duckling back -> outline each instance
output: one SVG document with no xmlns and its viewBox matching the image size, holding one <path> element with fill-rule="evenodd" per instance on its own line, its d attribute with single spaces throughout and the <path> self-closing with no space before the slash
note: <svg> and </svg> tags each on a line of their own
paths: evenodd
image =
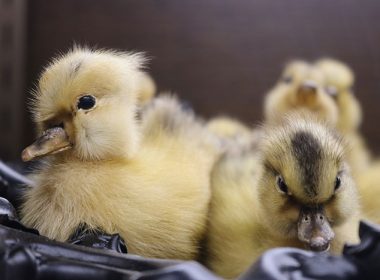
<svg viewBox="0 0 380 280">
<path fill-rule="evenodd" d="M 125 53 L 75 48 L 72 52 L 57 58 L 42 74 L 35 96 L 34 119 L 42 132 L 40 137 L 23 151 L 23 159 L 28 160 L 38 157 L 44 157 L 43 164 L 32 174 L 37 187 L 28 190 L 21 212 L 22 220 L 27 226 L 34 227 L 49 238 L 66 241 L 80 225 L 90 229 L 99 229 L 111 234 L 118 233 L 125 239 L 130 252 L 148 257 L 191 259 L 196 257 L 205 226 L 210 195 L 209 174 L 219 152 L 208 132 L 200 121 L 190 112 L 182 109 L 178 101 L 169 97 L 156 98 L 141 113 L 138 120 L 139 96 L 142 87 L 141 66 L 144 60 L 141 54 Z"/>
</svg>

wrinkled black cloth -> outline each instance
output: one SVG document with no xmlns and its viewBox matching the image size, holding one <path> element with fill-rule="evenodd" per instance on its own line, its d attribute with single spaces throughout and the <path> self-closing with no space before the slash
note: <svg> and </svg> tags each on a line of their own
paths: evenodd
<svg viewBox="0 0 380 280">
<path fill-rule="evenodd" d="M 39 235 L 38 231 L 34 229 L 26 227 L 19 222 L 16 211 L 12 204 L 6 199 L 2 197 L 0 197 L 0 225 L 2 225 L 10 228 L 17 229 L 21 231 Z"/>
<path fill-rule="evenodd" d="M 293 248 L 279 248 L 270 250 L 263 254 L 261 258 L 243 275 L 239 279 L 243 280 L 254 279 L 265 279 L 269 280 L 286 279 L 298 279 L 302 280 L 311 279 L 322 279 L 326 280 L 343 279 L 380 279 L 380 226 L 362 222 L 361 221 L 359 234 L 361 241 L 360 245 L 349 246 L 345 246 L 344 251 L 342 256 L 335 256 L 325 253 L 316 253 Z"/>
<path fill-rule="evenodd" d="M 52 241 L 44 237 L 24 232 L 6 227 L 0 225 L 0 279 L 5 280 L 16 280 L 28 279 L 32 280 L 53 279 L 90 279 L 94 280 L 109 279 L 219 279 L 213 274 L 196 262 L 185 262 L 143 258 L 128 254 L 121 254 L 106 250 L 101 250 Z"/>
<path fill-rule="evenodd" d="M 20 164 L 14 165 L 19 167 L 17 169 L 13 168 L 8 164 L 6 164 L 0 160 L 0 197 L 3 197 L 10 201 L 13 206 L 18 209 L 22 202 L 23 193 L 24 193 L 27 187 L 30 183 L 30 180 L 18 171 L 22 169 L 23 173 L 27 170 L 26 166 Z"/>
<path fill-rule="evenodd" d="M 122 237 L 118 234 L 112 234 L 110 235 L 100 230 L 88 230 L 85 224 L 79 227 L 76 231 L 69 239 L 68 243 L 78 245 L 95 248 L 113 250 L 119 253 L 128 253 L 127 247 Z"/>
<path fill-rule="evenodd" d="M 18 220 L 16 211 L 8 200 L 3 198 L 0 202 L 0 279 L 8 280 L 21 279 L 41 280 L 48 279 L 92 279 L 96 280 L 111 279 L 187 279 L 191 280 L 202 279 L 220 279 L 198 263 L 144 258 L 125 253 L 124 242 L 118 235 L 108 235 L 102 232 L 89 232 L 80 227 L 71 240 L 72 244 L 56 242 L 39 235 L 38 231 L 25 227 Z M 322 279 L 380 279 L 380 226 L 362 222 L 360 226 L 360 232 L 361 244 L 353 246 L 346 246 L 342 256 L 333 256 L 326 253 L 316 253 L 293 248 L 278 248 L 267 251 L 249 270 L 237 278 L 241 280 L 256 279 L 271 280 L 294 279 L 299 280 Z M 22 178 L 13 174 L 2 174 L 3 170 L 0 167 L 0 194 L 5 196 L 9 194 L 14 195 L 13 199 L 17 199 L 22 196 L 23 186 Z M 14 187 L 18 190 L 15 192 L 9 191 Z"/>
</svg>

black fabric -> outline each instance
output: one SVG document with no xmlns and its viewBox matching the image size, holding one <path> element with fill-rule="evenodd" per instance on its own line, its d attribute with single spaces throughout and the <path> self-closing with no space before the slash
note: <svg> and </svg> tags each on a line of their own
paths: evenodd
<svg viewBox="0 0 380 280">
<path fill-rule="evenodd" d="M 19 222 L 16 211 L 10 202 L 2 197 L 0 201 L 0 279 L 4 280 L 25 279 L 37 280 L 52 279 L 91 279 L 95 280 L 110 279 L 210 279 L 221 279 L 196 262 L 185 262 L 172 260 L 150 259 L 128 254 L 125 244 L 119 235 L 108 235 L 100 231 L 87 231 L 84 225 L 75 232 L 70 240 L 71 244 L 52 241 L 45 237 L 39 235 L 38 231 L 26 227 Z M 249 270 L 240 276 L 238 280 L 259 279 L 269 280 L 296 279 L 302 280 L 319 279 L 380 279 L 380 226 L 361 222 L 360 227 L 361 244 L 354 246 L 346 246 L 342 256 L 334 256 L 324 253 L 316 253 L 293 248 L 279 248 L 267 251 Z M 24 189 L 22 185 L 22 177 L 14 176 L 0 168 L 0 194 L 7 194 L 12 193 L 14 199 L 21 197 Z M 11 193 L 8 188 L 14 188 Z"/>
<path fill-rule="evenodd" d="M 115 234 L 109 235 L 102 231 L 98 230 L 88 230 L 86 225 L 81 225 L 77 230 L 70 238 L 68 242 L 72 244 L 95 248 L 113 250 L 119 253 L 126 253 L 128 252 L 126 244 L 122 238 L 119 234 Z"/>
<path fill-rule="evenodd" d="M 14 165 L 6 164 L 0 160 L 0 197 L 3 197 L 10 201 L 13 206 L 17 209 L 20 205 L 22 201 L 22 195 L 26 189 L 26 185 L 28 185 L 29 181 L 26 177 L 16 170 L 16 165 L 18 170 L 26 172 L 27 167 L 21 164 Z"/>
</svg>

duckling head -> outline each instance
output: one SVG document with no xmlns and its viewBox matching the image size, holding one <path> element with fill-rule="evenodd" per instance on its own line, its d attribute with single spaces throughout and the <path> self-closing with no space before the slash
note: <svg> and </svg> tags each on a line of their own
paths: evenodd
<svg viewBox="0 0 380 280">
<path fill-rule="evenodd" d="M 358 206 L 356 188 L 344 159 L 344 147 L 340 136 L 320 123 L 297 114 L 287 118 L 282 125 L 267 129 L 261 148 L 262 153 L 261 158 L 263 168 L 258 187 L 258 193 L 262 223 L 273 235 L 282 238 L 294 240 L 299 243 L 301 242 L 308 248 L 315 251 L 323 251 L 328 250 L 334 237 L 334 227 L 341 225 L 354 214 Z"/>
<path fill-rule="evenodd" d="M 324 86 L 324 76 L 321 70 L 304 61 L 297 60 L 289 63 L 285 68 L 280 79 L 275 86 L 267 95 L 265 99 L 265 117 L 268 122 L 275 123 L 280 121 L 286 113 L 297 111 L 307 111 L 315 113 L 322 120 L 327 121 L 335 125 L 338 119 L 338 110 L 333 98 L 326 90 Z"/>
<path fill-rule="evenodd" d="M 345 132 L 352 130 L 357 129 L 361 122 L 362 118 L 362 111 L 359 103 L 353 92 L 353 87 L 355 78 L 352 70 L 345 64 L 337 60 L 329 58 L 324 58 L 316 61 L 315 63 L 316 67 L 322 72 L 325 78 L 325 90 L 332 96 L 333 96 L 338 108 L 339 116 L 337 126 L 339 129 Z"/>
<path fill-rule="evenodd" d="M 111 51 L 98 51 L 76 47 L 72 51 L 55 59 L 42 73 L 32 101 L 32 112 L 40 137 L 22 152 L 22 157 L 24 161 L 55 153 L 58 158 L 63 156 L 85 160 L 99 160 L 133 156 L 138 147 L 139 139 L 139 128 L 136 120 L 137 100 L 144 74 L 140 70 L 144 60 L 141 54 L 120 53 Z"/>
</svg>

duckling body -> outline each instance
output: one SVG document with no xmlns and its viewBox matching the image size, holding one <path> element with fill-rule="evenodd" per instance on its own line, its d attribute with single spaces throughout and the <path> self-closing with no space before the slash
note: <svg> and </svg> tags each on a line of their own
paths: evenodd
<svg viewBox="0 0 380 280">
<path fill-rule="evenodd" d="M 191 113 L 182 111 L 179 102 L 170 97 L 157 98 L 144 110 L 140 122 L 135 119 L 139 85 L 131 88 L 139 72 L 140 58 L 130 55 L 79 49 L 55 61 L 41 77 L 34 107 L 34 116 L 40 131 L 45 131 L 36 143 L 25 149 L 23 156 L 26 161 L 40 155 L 46 157 L 43 166 L 32 175 L 37 187 L 29 189 L 21 211 L 22 222 L 50 238 L 65 242 L 79 225 L 85 225 L 90 229 L 99 229 L 109 233 L 119 233 L 126 241 L 129 252 L 149 257 L 191 259 L 197 256 L 199 241 L 204 232 L 210 195 L 209 174 L 217 154 L 212 138 Z M 50 76 L 51 72 L 61 72 L 79 59 L 83 64 L 78 71 L 83 76 L 69 75 L 67 83 L 53 85 L 56 75 Z M 58 128 L 54 123 L 62 123 Z"/>
<path fill-rule="evenodd" d="M 339 138 L 318 122 L 302 119 L 291 117 L 281 126 L 266 128 L 258 150 L 244 147 L 238 152 L 226 153 L 214 167 L 211 178 L 212 190 L 206 247 L 207 254 L 205 264 L 211 269 L 223 277 L 232 278 L 242 273 L 266 250 L 277 247 L 288 247 L 309 248 L 313 250 L 326 250 L 329 246 L 332 253 L 341 253 L 344 243 L 354 243 L 358 241 L 358 223 L 359 211 L 357 191 L 343 158 L 343 148 Z M 305 230 L 308 226 L 307 217 L 311 224 L 316 222 L 316 228 Z M 317 216 L 324 220 L 319 231 Z M 313 238 L 306 237 L 305 233 L 310 231 L 314 232 Z M 341 186 L 337 186 L 338 175 Z M 322 245 L 321 240 L 328 242 Z M 325 236 L 322 232 L 329 232 Z"/>
</svg>

